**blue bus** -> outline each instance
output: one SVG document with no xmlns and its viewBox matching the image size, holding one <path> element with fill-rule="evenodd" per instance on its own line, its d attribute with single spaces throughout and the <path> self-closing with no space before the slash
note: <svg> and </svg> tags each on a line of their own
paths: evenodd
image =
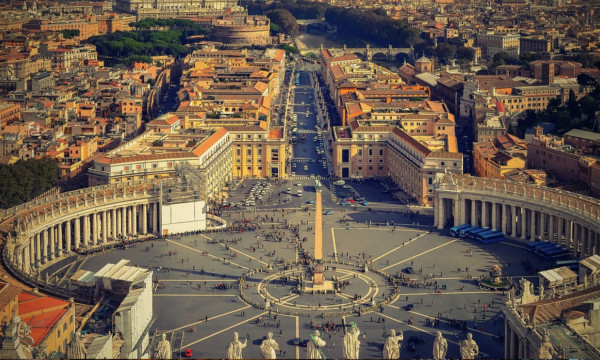
<svg viewBox="0 0 600 360">
<path fill-rule="evenodd" d="M 450 229 L 451 236 L 456 237 L 459 233 L 459 231 L 466 228 L 471 227 L 471 225 L 469 224 L 465 224 L 461 225 L 454 227 Z"/>
<path fill-rule="evenodd" d="M 533 251 L 536 247 L 548 242 L 542 241 L 537 241 L 533 242 L 527 243 L 528 246 L 530 251 Z"/>
<path fill-rule="evenodd" d="M 568 250 L 561 247 L 558 247 L 560 248 L 548 250 L 544 252 L 546 254 L 544 255 L 551 256 L 557 254 L 563 253 L 567 253 L 569 252 Z"/>
<path fill-rule="evenodd" d="M 490 233 L 481 236 L 480 241 L 485 244 L 487 244 L 496 242 L 504 240 L 504 235 L 501 231 L 497 231 L 497 232 Z"/>
<path fill-rule="evenodd" d="M 574 265 L 574 264 L 578 266 L 579 264 L 579 260 L 574 259 L 576 260 L 571 259 L 571 260 L 556 261 L 555 265 L 558 267 Z"/>
<path fill-rule="evenodd" d="M 462 239 L 467 233 L 468 232 L 480 228 L 477 226 L 469 226 L 471 227 L 461 229 L 459 233 L 459 235 Z"/>
<path fill-rule="evenodd" d="M 490 233 L 498 232 L 498 230 L 492 230 L 488 228 L 487 230 L 486 228 L 486 231 L 478 233 L 477 235 L 477 239 L 479 239 L 482 237 L 480 236 L 486 235 Z"/>
<path fill-rule="evenodd" d="M 553 254 L 544 256 L 547 259 L 553 260 L 557 260 L 567 258 L 571 255 L 570 254 L 568 250 L 564 250 Z M 577 266 L 578 268 L 578 265 Z"/>
<path fill-rule="evenodd" d="M 558 244 L 554 243 L 546 243 L 535 248 L 535 251 L 536 253 L 545 252 L 551 249 L 556 248 L 560 248 L 560 246 Z"/>
<path fill-rule="evenodd" d="M 479 234 L 484 233 L 490 231 L 490 229 L 488 228 L 481 228 L 470 232 L 469 234 L 469 238 L 474 239 L 476 239 L 478 235 Z"/>
</svg>

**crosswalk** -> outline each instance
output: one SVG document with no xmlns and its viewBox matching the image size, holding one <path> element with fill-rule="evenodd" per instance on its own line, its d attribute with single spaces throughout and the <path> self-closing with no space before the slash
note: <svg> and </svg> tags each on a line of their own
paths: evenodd
<svg viewBox="0 0 600 360">
<path fill-rule="evenodd" d="M 312 163 L 321 162 L 321 160 L 310 158 L 293 158 L 293 160 L 291 161 L 298 163 Z"/>
<path fill-rule="evenodd" d="M 316 179 L 321 180 L 329 180 L 333 179 L 333 177 L 327 176 L 323 176 L 319 175 L 315 176 L 312 178 L 309 176 L 299 175 L 295 175 L 297 176 L 290 176 L 291 179 L 296 180 L 312 180 Z"/>
</svg>

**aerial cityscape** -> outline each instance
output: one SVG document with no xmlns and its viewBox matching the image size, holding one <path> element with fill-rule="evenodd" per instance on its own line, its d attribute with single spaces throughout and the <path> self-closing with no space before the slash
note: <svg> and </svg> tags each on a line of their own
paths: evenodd
<svg viewBox="0 0 600 360">
<path fill-rule="evenodd" d="M 0 4 L 0 359 L 373 359 L 600 359 L 600 2 L 593 0 L 1 0 Z"/>
</svg>

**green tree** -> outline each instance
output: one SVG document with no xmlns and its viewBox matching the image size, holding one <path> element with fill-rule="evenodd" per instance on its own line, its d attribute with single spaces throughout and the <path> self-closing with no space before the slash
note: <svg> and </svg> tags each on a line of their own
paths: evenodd
<svg viewBox="0 0 600 360">
<path fill-rule="evenodd" d="M 298 32 L 298 25 L 296 19 L 288 10 L 282 9 L 277 9 L 266 12 L 265 14 L 271 21 L 271 22 L 276 24 L 280 27 L 281 31 L 290 36 L 295 36 Z"/>
<path fill-rule="evenodd" d="M 459 47 L 458 47 L 456 52 L 456 56 L 458 60 L 465 60 L 469 62 L 474 61 L 476 52 L 472 47 L 467 47 L 461 46 Z"/>
<path fill-rule="evenodd" d="M 447 63 L 450 59 L 454 59 L 457 50 L 455 46 L 445 43 L 440 43 L 435 50 L 436 57 L 443 63 Z"/>
</svg>

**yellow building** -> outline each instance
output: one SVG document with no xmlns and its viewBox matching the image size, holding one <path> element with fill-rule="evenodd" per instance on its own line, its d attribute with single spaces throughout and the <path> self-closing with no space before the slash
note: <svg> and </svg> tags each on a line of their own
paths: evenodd
<svg viewBox="0 0 600 360">
<path fill-rule="evenodd" d="M 473 149 L 473 157 L 475 173 L 477 176 L 498 179 L 504 179 L 504 174 L 513 170 L 525 168 L 525 163 L 527 156 L 527 146 L 524 140 L 519 139 L 509 134 L 497 136 L 494 140 L 483 142 L 475 143 Z"/>
</svg>

